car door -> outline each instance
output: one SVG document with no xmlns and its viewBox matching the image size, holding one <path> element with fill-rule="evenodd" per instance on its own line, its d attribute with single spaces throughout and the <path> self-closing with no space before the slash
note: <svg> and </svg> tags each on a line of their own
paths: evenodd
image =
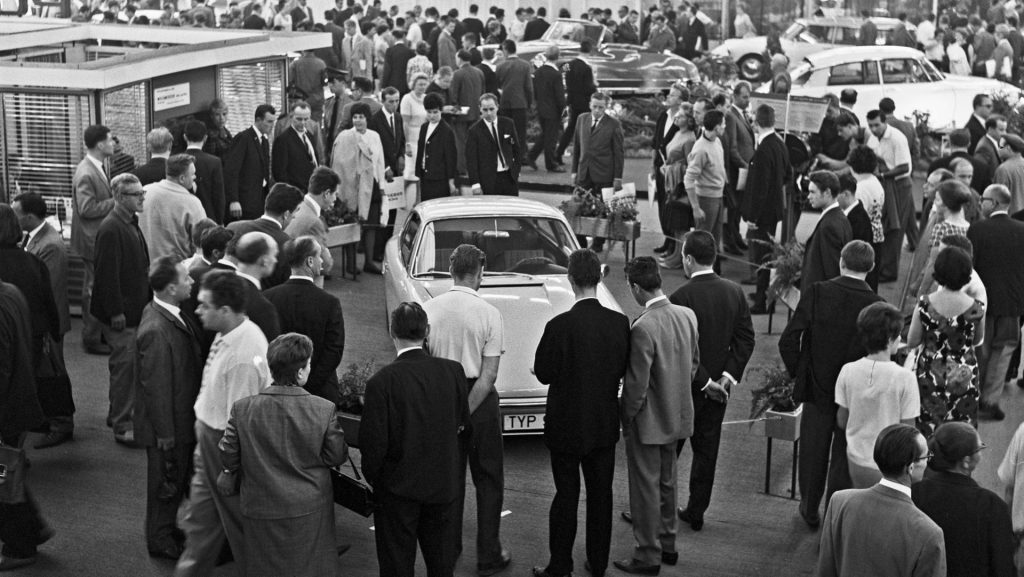
<svg viewBox="0 0 1024 577">
<path fill-rule="evenodd" d="M 841 63 L 834 65 L 829 69 L 828 87 L 830 92 L 838 93 L 847 88 L 851 88 L 857 91 L 857 104 L 854 108 L 854 112 L 863 119 L 867 111 L 877 108 L 878 101 L 882 98 L 882 88 L 879 81 L 877 62 L 873 60 L 864 60 Z"/>
<path fill-rule="evenodd" d="M 919 61 L 913 58 L 886 58 L 878 61 L 882 86 L 882 96 L 893 100 L 897 108 L 897 115 L 901 120 L 911 116 L 916 107 L 936 98 L 932 92 L 935 86 Z"/>
<path fill-rule="evenodd" d="M 418 212 L 414 211 L 408 218 L 394 245 L 389 244 L 385 260 L 384 278 L 385 282 L 385 309 L 389 325 L 391 311 L 401 302 L 411 300 L 414 292 L 411 282 L 409 267 L 411 263 L 417 235 L 421 226 L 421 218 Z"/>
</svg>

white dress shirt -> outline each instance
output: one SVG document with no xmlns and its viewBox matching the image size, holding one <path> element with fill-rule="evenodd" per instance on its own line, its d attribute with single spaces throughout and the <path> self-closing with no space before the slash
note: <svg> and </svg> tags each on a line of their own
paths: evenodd
<svg viewBox="0 0 1024 577">
<path fill-rule="evenodd" d="M 238 400 L 255 395 L 272 383 L 266 356 L 268 344 L 262 330 L 250 320 L 246 319 L 237 327 L 226 334 L 218 334 L 212 346 L 203 371 L 201 388 L 194 407 L 197 419 L 213 429 L 222 430 L 226 428 L 232 405 Z"/>
</svg>

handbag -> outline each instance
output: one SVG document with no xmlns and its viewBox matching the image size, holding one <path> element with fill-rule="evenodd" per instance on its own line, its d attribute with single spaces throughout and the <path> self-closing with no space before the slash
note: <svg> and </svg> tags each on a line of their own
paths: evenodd
<svg viewBox="0 0 1024 577">
<path fill-rule="evenodd" d="M 338 469 L 330 469 L 335 503 L 364 517 L 372 515 L 376 506 L 372 489 L 361 477 L 358 470 L 350 460 L 349 462 L 354 474 L 354 478 L 343 473 Z"/>
<path fill-rule="evenodd" d="M 6 445 L 0 442 L 0 503 L 11 504 L 22 503 L 26 501 L 25 484 L 25 453 L 23 449 Z"/>
</svg>

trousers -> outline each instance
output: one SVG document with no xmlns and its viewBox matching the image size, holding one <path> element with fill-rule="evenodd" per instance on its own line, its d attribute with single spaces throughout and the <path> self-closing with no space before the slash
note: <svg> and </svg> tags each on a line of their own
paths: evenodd
<svg viewBox="0 0 1024 577">
<path fill-rule="evenodd" d="M 633 532 L 636 543 L 633 558 L 641 563 L 649 565 L 660 565 L 662 553 L 675 553 L 676 519 L 676 477 L 677 473 L 676 442 L 660 445 L 648 445 L 640 443 L 634 425 L 626 439 L 630 505 Z"/>
<path fill-rule="evenodd" d="M 550 170 L 558 166 L 560 158 L 556 156 L 556 149 L 559 137 L 559 131 L 561 127 L 561 118 L 540 118 L 541 135 L 540 139 L 532 145 L 527 156 L 529 161 L 534 162 L 543 152 L 545 161 L 545 167 Z"/>
<path fill-rule="evenodd" d="M 980 400 L 982 407 L 998 406 L 1006 383 L 1006 377 L 1013 353 L 1020 339 L 1020 318 L 1015 316 L 986 315 L 984 340 L 978 349 Z"/>
<path fill-rule="evenodd" d="M 689 493 L 687 509 L 698 517 L 702 516 L 709 506 L 714 482 L 721 437 L 721 429 L 727 405 L 713 400 L 703 393 L 693 393 L 694 411 L 694 432 L 690 440 L 691 449 L 693 453 L 689 482 Z M 678 457 L 687 440 L 683 439 L 677 443 L 676 452 Z"/>
<path fill-rule="evenodd" d="M 378 496 L 378 507 L 374 514 L 375 529 L 374 536 L 376 544 L 380 577 L 415 577 L 416 546 L 418 542 L 423 555 L 428 577 L 452 577 L 456 557 L 453 544 L 444 537 L 452 533 L 453 525 L 462 524 L 454 512 L 457 503 L 432 504 L 414 501 L 384 492 Z"/>
<path fill-rule="evenodd" d="M 490 565 L 501 561 L 502 547 L 500 539 L 500 524 L 504 485 L 502 427 L 498 394 L 493 391 L 470 416 L 472 432 L 468 448 L 463 457 L 462 473 L 463 479 L 455 504 L 454 526 L 456 559 L 462 553 L 462 524 L 465 496 L 465 473 L 467 460 L 476 491 L 477 501 L 477 565 Z"/>
<path fill-rule="evenodd" d="M 551 556 L 547 571 L 553 575 L 563 575 L 573 573 L 572 553 L 577 531 L 577 514 L 580 492 L 580 474 L 581 468 L 586 488 L 586 555 L 593 575 L 602 575 L 607 568 L 611 542 L 613 501 L 612 487 L 614 474 L 615 450 L 614 446 L 595 449 L 584 455 L 580 455 L 551 451 L 551 463 L 556 492 L 549 514 L 549 548 Z"/>
<path fill-rule="evenodd" d="M 48 527 L 28 487 L 25 487 L 26 502 L 12 504 L 0 503 L 0 543 L 2 543 L 2 555 L 11 558 L 26 558 L 35 557 L 43 530 Z M 26 434 L 3 436 L 2 442 L 8 446 L 23 447 Z"/>
<path fill-rule="evenodd" d="M 832 400 L 827 401 L 804 402 L 799 449 L 798 478 L 802 502 L 806 503 L 806 510 L 812 513 L 817 511 L 824 494 L 826 498 L 826 509 L 832 494 L 837 491 L 850 488 L 851 484 L 848 463 L 845 431 L 839 428 L 836 420 L 837 406 Z"/>
<path fill-rule="evenodd" d="M 111 349 L 108 362 L 110 375 L 109 384 L 109 399 L 108 422 L 117 435 L 133 429 L 132 417 L 135 395 L 136 371 L 136 349 L 135 340 L 137 327 L 126 327 L 120 331 L 116 331 L 108 325 L 100 323 L 102 334 Z"/>
<path fill-rule="evenodd" d="M 169 451 L 162 451 L 155 447 L 147 447 L 147 493 L 145 527 L 145 535 L 147 546 L 150 551 L 156 551 L 174 543 L 173 533 L 177 526 L 177 513 L 184 496 L 192 470 L 192 459 L 195 445 L 180 443 Z M 165 478 L 175 483 L 179 490 L 173 498 L 159 499 L 161 488 Z M 174 466 L 165 476 L 165 463 L 173 459 Z"/>
</svg>

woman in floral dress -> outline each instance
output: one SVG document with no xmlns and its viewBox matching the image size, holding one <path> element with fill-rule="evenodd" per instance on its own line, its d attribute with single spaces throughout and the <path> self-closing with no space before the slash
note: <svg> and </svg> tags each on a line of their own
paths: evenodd
<svg viewBox="0 0 1024 577">
<path fill-rule="evenodd" d="M 949 247 L 941 251 L 935 261 L 934 278 L 939 287 L 935 292 L 921 297 L 915 310 L 908 337 L 910 347 L 922 346 L 916 362 L 916 373 L 920 395 L 921 413 L 916 425 L 927 438 L 940 423 L 948 421 L 966 421 L 977 428 L 979 390 L 978 385 L 978 365 L 974 350 L 984 335 L 984 304 L 967 295 L 961 290 L 971 278 L 972 268 L 970 257 L 961 248 Z"/>
</svg>

